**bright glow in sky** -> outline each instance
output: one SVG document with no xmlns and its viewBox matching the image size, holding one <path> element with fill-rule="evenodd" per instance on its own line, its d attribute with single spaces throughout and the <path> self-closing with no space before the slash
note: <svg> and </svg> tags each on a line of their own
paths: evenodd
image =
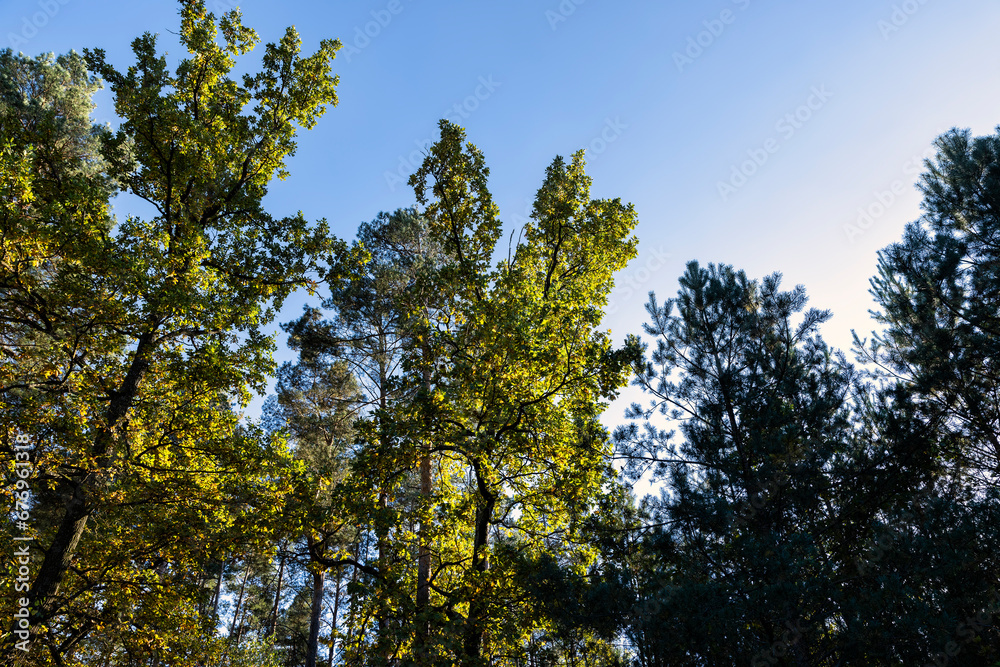
<svg viewBox="0 0 1000 667">
<path fill-rule="evenodd" d="M 490 165 L 492 189 L 509 230 L 529 205 L 551 159 L 586 147 L 595 195 L 633 201 L 639 213 L 640 255 L 624 272 L 606 320 L 617 340 L 640 329 L 647 290 L 671 298 L 687 260 L 730 263 L 756 277 L 781 270 L 786 288 L 804 283 L 815 307 L 833 309 L 834 317 L 822 330 L 828 343 L 849 348 L 850 330 L 870 331 L 868 279 L 874 274 L 877 250 L 899 238 L 904 224 L 919 215 L 919 195 L 914 188 L 921 161 L 935 136 L 952 127 L 969 128 L 977 135 L 992 133 L 1000 121 L 1000 4 L 978 0 L 705 1 L 517 0 L 490 3 L 449 0 L 372 0 L 343 2 L 244 0 L 244 21 L 268 41 L 277 41 L 287 25 L 296 25 L 309 51 L 324 37 L 339 37 L 345 46 L 336 59 L 340 104 L 301 138 L 288 181 L 274 184 L 266 202 L 275 216 L 302 210 L 308 219 L 327 218 L 336 233 L 351 239 L 359 222 L 412 202 L 412 192 L 400 182 L 417 167 L 421 147 L 436 137 L 436 121 L 446 116 L 463 125 Z M 121 69 L 132 62 L 129 43 L 144 30 L 161 33 L 163 47 L 176 56 L 177 4 L 166 0 L 1 0 L 0 45 L 30 54 L 100 46 Z M 95 119 L 114 121 L 108 93 L 103 91 Z M 292 299 L 279 320 L 295 317 L 306 299 Z M 233 0 L 207 0 L 210 8 L 226 9 Z M 617 406 L 605 419 L 611 424 L 621 418 Z"/>
</svg>

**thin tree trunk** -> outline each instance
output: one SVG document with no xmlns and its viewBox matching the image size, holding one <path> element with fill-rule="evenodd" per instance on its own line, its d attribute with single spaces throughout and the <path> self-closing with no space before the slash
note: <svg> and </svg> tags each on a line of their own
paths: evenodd
<svg viewBox="0 0 1000 667">
<path fill-rule="evenodd" d="M 243 632 L 246 626 L 246 620 L 249 613 L 244 605 L 239 623 L 237 626 L 236 631 L 235 646 L 238 647 L 243 635 Z"/>
<path fill-rule="evenodd" d="M 478 576 L 489 571 L 488 532 L 496 503 L 496 497 L 489 493 L 477 469 L 476 473 L 479 480 L 480 493 L 484 498 L 482 503 L 477 509 L 472 561 L 472 567 Z M 482 651 L 482 644 L 485 632 L 484 624 L 487 605 L 487 601 L 482 597 L 478 596 L 470 600 L 464 639 L 464 650 L 466 657 L 473 664 L 477 664 Z"/>
<path fill-rule="evenodd" d="M 430 586 L 429 582 L 430 574 L 431 554 L 429 542 L 430 538 L 430 531 L 429 520 L 421 520 L 419 531 L 418 562 L 416 606 L 417 616 L 425 615 L 429 606 L 430 596 Z M 420 494 L 424 503 L 428 503 L 432 492 L 431 461 L 430 441 L 425 438 L 421 446 L 422 450 L 420 461 Z M 423 389 L 429 396 L 431 388 L 431 378 L 429 365 L 429 350 L 425 345 L 424 351 Z M 422 645 L 430 635 L 430 625 L 425 619 L 418 629 L 418 644 Z"/>
<path fill-rule="evenodd" d="M 379 438 L 382 451 L 387 451 L 388 443 L 388 435 L 385 420 L 385 412 L 387 408 L 387 371 L 385 365 L 381 363 L 379 371 Z M 377 613 L 378 634 L 377 643 L 384 657 L 387 657 L 387 621 L 385 609 L 380 606 Z M 387 571 L 387 534 L 380 531 L 377 535 L 377 549 L 378 567 L 380 572 Z M 378 502 L 380 510 L 384 512 L 387 507 L 387 493 L 380 489 Z"/>
<path fill-rule="evenodd" d="M 349 598 L 348 623 L 348 632 L 347 637 L 348 643 L 353 638 L 355 626 L 355 609 L 356 607 L 353 593 L 351 593 Z M 356 584 L 357 580 L 358 568 L 355 566 L 352 570 L 351 584 Z M 355 554 L 358 550 L 358 544 L 356 541 L 355 546 Z M 351 588 L 349 585 L 348 589 L 350 592 Z"/>
<path fill-rule="evenodd" d="M 276 630 L 277 620 L 283 584 L 283 577 L 287 555 L 282 545 L 279 563 L 279 569 L 274 603 L 266 632 L 266 636 L 273 636 Z"/>
<path fill-rule="evenodd" d="M 153 332 L 149 332 L 140 337 L 128 371 L 119 390 L 113 394 L 104 419 L 106 426 L 98 431 L 95 437 L 93 454 L 96 461 L 96 469 L 74 482 L 73 489 L 64 514 L 52 543 L 45 552 L 45 556 L 29 593 L 30 605 L 32 609 L 32 625 L 49 620 L 54 612 L 55 596 L 73 558 L 90 516 L 96 509 L 89 488 L 98 478 L 107 474 L 119 428 L 139 390 L 139 386 L 149 367 L 154 337 Z"/>
<path fill-rule="evenodd" d="M 328 654 L 328 667 L 332 667 L 335 652 L 339 606 L 341 595 L 342 572 L 338 567 L 337 572 L 336 589 L 332 614 L 331 631 L 331 635 Z"/>
<path fill-rule="evenodd" d="M 199 592 L 199 597 L 197 609 L 198 616 L 200 617 L 204 615 L 204 609 L 206 602 L 202 594 L 203 594 L 205 586 L 208 580 L 206 570 L 201 569 L 197 578 L 196 587 Z"/>
<path fill-rule="evenodd" d="M 229 633 L 231 641 L 237 631 L 237 625 L 239 622 L 241 608 L 243 604 L 246 584 L 249 575 L 250 567 L 249 558 L 246 565 L 236 606 L 234 610 L 232 622 Z M 236 639 L 238 644 L 239 637 L 237 634 Z"/>
<path fill-rule="evenodd" d="M 322 606 L 325 589 L 325 571 L 321 571 L 312 573 L 313 584 L 312 589 L 312 601 L 310 617 L 310 623 L 305 665 L 307 667 L 316 667 L 317 659 L 319 634 L 322 611 Z"/>
<path fill-rule="evenodd" d="M 221 564 L 221 567 L 214 593 L 213 606 L 212 613 L 213 619 L 217 621 L 218 617 L 218 607 L 221 595 L 221 590 L 225 571 L 227 563 L 227 559 L 224 557 Z"/>
</svg>

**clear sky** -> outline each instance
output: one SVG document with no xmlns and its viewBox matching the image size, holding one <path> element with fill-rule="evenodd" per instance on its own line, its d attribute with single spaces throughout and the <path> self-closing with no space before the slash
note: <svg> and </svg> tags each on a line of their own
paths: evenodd
<svg viewBox="0 0 1000 667">
<path fill-rule="evenodd" d="M 687 260 L 730 263 L 756 277 L 781 270 L 787 287 L 804 283 L 814 306 L 835 311 L 822 333 L 832 345 L 848 348 L 851 329 L 870 331 L 868 286 L 879 248 L 898 239 L 905 223 L 919 216 L 919 194 L 914 188 L 921 161 L 935 136 L 954 126 L 987 135 L 1000 123 L 1000 3 L 981 0 L 698 1 L 520 0 L 493 3 L 446 0 L 283 1 L 243 0 L 244 21 L 269 42 L 279 39 L 287 25 L 296 25 L 309 51 L 323 38 L 337 37 L 346 45 L 335 62 L 341 103 L 301 138 L 288 180 L 273 186 L 266 202 L 276 216 L 302 211 L 310 219 L 327 218 L 337 233 L 351 239 L 359 222 L 414 201 L 403 180 L 418 165 L 420 148 L 436 136 L 436 122 L 446 116 L 463 125 L 490 165 L 492 189 L 509 229 L 524 215 L 551 159 L 586 147 L 594 195 L 633 201 L 639 213 L 640 256 L 624 271 L 606 321 L 617 339 L 640 329 L 647 290 L 672 297 Z M 0 0 L 0 46 L 35 54 L 101 46 L 120 68 L 132 63 L 129 43 L 144 30 L 161 33 L 164 46 L 176 56 L 177 3 L 161 0 Z M 115 122 L 107 91 L 100 94 L 95 120 Z M 291 299 L 280 320 L 294 318 L 305 299 Z M 208 0 L 209 7 L 226 9 L 233 0 Z M 616 407 L 605 421 L 614 422 L 621 414 Z"/>
</svg>

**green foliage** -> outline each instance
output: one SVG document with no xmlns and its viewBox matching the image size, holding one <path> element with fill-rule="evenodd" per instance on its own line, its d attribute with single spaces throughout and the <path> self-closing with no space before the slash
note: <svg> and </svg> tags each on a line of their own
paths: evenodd
<svg viewBox="0 0 1000 667">
<path fill-rule="evenodd" d="M 937 156 L 928 162 L 919 187 L 924 194 L 922 218 L 908 225 L 901 240 L 880 251 L 878 275 L 872 280 L 872 293 L 879 306 L 874 318 L 883 328 L 867 343 L 855 337 L 858 356 L 876 366 L 878 384 L 870 389 L 866 421 L 887 463 L 910 477 L 907 484 L 891 484 L 887 511 L 868 523 L 863 552 L 858 557 L 859 582 L 854 595 L 857 619 L 852 628 L 859 644 L 870 647 L 874 655 L 899 656 L 905 661 L 920 659 L 956 639 L 970 613 L 988 609 L 998 589 L 996 557 L 1000 536 L 996 530 L 999 414 L 996 399 L 997 375 L 995 366 L 1000 290 L 996 242 L 1000 207 L 1000 135 L 972 138 L 969 132 L 954 130 L 936 139 Z M 962 640 L 962 664 L 989 665 L 1000 652 L 1000 639 L 992 628 Z M 905 615 L 911 621 L 904 625 L 886 619 Z M 885 611 L 872 616 L 871 606 Z"/>
<path fill-rule="evenodd" d="M 473 664 L 489 655 L 502 654 L 522 641 L 527 627 L 509 627 L 500 621 L 518 594 L 507 563 L 495 555 L 491 533 L 516 539 L 527 549 L 541 549 L 553 535 L 573 531 L 573 523 L 599 489 L 610 450 L 596 421 L 603 404 L 624 383 L 629 349 L 613 351 L 607 334 L 597 330 L 614 274 L 635 254 L 634 210 L 616 200 L 591 200 L 581 152 L 568 165 L 558 157 L 548 169 L 522 243 L 491 272 L 486 269 L 501 229 L 485 183 L 489 173 L 477 148 L 464 142 L 464 132 L 442 121 L 442 137 L 411 181 L 425 210 L 430 238 L 445 256 L 435 277 L 444 290 L 433 318 L 426 312 L 419 324 L 436 361 L 424 380 L 430 390 L 418 395 L 418 423 L 441 472 L 433 502 L 439 510 L 432 527 L 434 563 L 464 563 L 439 590 L 438 603 L 450 617 L 459 618 L 463 642 L 461 660 Z"/>
<path fill-rule="evenodd" d="M 885 328 L 864 352 L 904 385 L 899 399 L 913 402 L 919 418 L 938 433 L 940 455 L 954 472 L 972 476 L 980 485 L 993 486 L 1000 467 L 1000 412 L 996 400 L 998 346 L 1000 342 L 1000 257 L 996 241 L 1000 230 L 1000 135 L 972 138 L 968 131 L 953 130 L 937 139 L 938 155 L 921 179 L 924 215 L 906 228 L 903 239 L 880 252 L 878 276 L 872 280 L 872 292 L 881 308 L 875 320 Z"/>
<path fill-rule="evenodd" d="M 675 299 L 648 303 L 650 350 L 632 335 L 617 349 L 601 325 L 615 275 L 636 254 L 636 210 L 617 199 L 592 199 L 582 151 L 549 164 L 516 247 L 498 248 L 503 227 L 483 153 L 448 121 L 411 181 L 416 204 L 364 223 L 350 246 L 300 215 L 276 219 L 261 205 L 271 179 L 287 177 L 299 130 L 312 128 L 338 97 L 330 65 L 341 44 L 326 39 L 308 56 L 293 28 L 265 48 L 259 69 L 238 77 L 232 73 L 259 42 L 236 10 L 216 18 L 200 0 L 180 3 L 182 59 L 171 67 L 149 32 L 132 43 L 136 64 L 119 72 L 100 49 L 35 59 L 0 51 L 0 427 L 31 443 L 30 537 L 31 665 L 307 665 L 587 665 L 924 665 L 950 656 L 971 667 L 998 666 L 1000 412 L 996 360 L 1000 355 L 1000 137 L 949 132 L 922 180 L 925 214 L 881 254 L 872 287 L 882 330 L 855 347 L 869 368 L 858 373 L 817 334 L 831 313 L 807 308 L 804 288 L 781 291 L 779 273 L 756 281 L 730 266 L 688 264 Z M 292 291 L 324 287 L 324 300 L 283 326 L 299 359 L 277 368 L 265 327 Z M 629 422 L 608 434 L 599 417 L 630 376 L 649 401 L 629 407 Z M 92 98 L 104 80 L 122 122 L 117 132 L 91 123 Z M 109 201 L 122 192 L 148 202 L 152 214 L 114 219 Z M 277 376 L 260 425 L 242 418 L 249 399 Z M 645 477 L 661 492 L 637 502 L 630 486 Z M 0 530 L 7 542 L 26 533 L 8 516 Z M 4 442 L 3 473 L 14 475 L 14 449 Z"/>
<path fill-rule="evenodd" d="M 525 239 L 506 260 L 491 268 L 501 227 L 487 184 L 488 170 L 481 152 L 465 141 L 463 130 L 445 122 L 438 142 L 412 180 L 422 211 L 402 210 L 362 226 L 354 257 L 368 256 L 367 264 L 339 267 L 352 280 L 331 285 L 328 321 L 313 309 L 287 327 L 303 361 L 350 368 L 361 390 L 351 472 L 333 490 L 344 525 L 359 525 L 372 539 L 378 553 L 367 560 L 357 544 L 345 543 L 317 560 L 322 566 L 362 568 L 351 602 L 376 620 L 369 651 L 372 665 L 396 655 L 424 664 L 479 661 L 520 655 L 541 617 L 519 602 L 525 596 L 516 563 L 576 534 L 579 522 L 608 480 L 609 442 L 597 419 L 604 404 L 625 381 L 634 347 L 614 351 L 607 334 L 598 329 L 614 274 L 635 254 L 635 211 L 616 200 L 591 200 L 581 153 L 569 165 L 558 157 L 547 171 Z M 569 538 L 565 558 L 584 569 L 594 552 Z M 426 602 L 412 596 L 422 584 L 430 588 Z"/>
<path fill-rule="evenodd" d="M 939 140 L 941 154 L 924 179 L 925 217 L 909 227 L 903 241 L 883 251 L 873 293 L 883 309 L 877 319 L 887 327 L 866 350 L 858 340 L 861 357 L 880 366 L 858 375 L 813 333 L 829 314 L 807 310 L 793 323 L 791 316 L 804 310 L 804 291 L 779 292 L 777 275 L 758 283 L 727 267 L 689 265 L 676 300 L 661 305 L 651 295 L 646 333 L 657 340 L 656 349 L 638 370 L 636 383 L 652 398 L 648 406 L 632 405 L 628 416 L 644 423 L 621 426 L 614 434 L 632 480 L 649 472 L 666 483 L 661 499 L 646 502 L 650 518 L 636 517 L 633 529 L 642 539 L 602 540 L 602 555 L 608 564 L 600 579 L 616 600 L 646 600 L 641 614 L 616 612 L 619 625 L 631 639 L 638 664 L 925 664 L 958 653 L 962 664 L 987 665 L 996 660 L 996 632 L 973 619 L 991 617 L 996 590 L 997 512 L 991 417 L 990 305 L 996 280 L 990 247 L 996 139 L 969 140 L 967 134 L 953 132 Z"/>
<path fill-rule="evenodd" d="M 110 83 L 122 125 L 115 135 L 89 124 L 90 96 L 97 86 L 78 55 L 33 61 L 3 53 L 4 193 L 0 293 L 4 358 L 0 368 L 4 430 L 30 433 L 34 443 L 36 548 L 30 597 L 36 661 L 65 664 L 98 649 L 113 663 L 125 659 L 122 651 L 167 661 L 166 648 L 177 636 L 198 636 L 203 565 L 227 552 L 267 548 L 279 523 L 273 518 L 294 466 L 281 443 L 251 426 L 239 426 L 239 411 L 273 371 L 273 342 L 259 330 L 294 287 L 309 285 L 318 259 L 342 247 L 321 223 L 311 228 L 301 216 L 276 220 L 259 205 L 269 179 L 284 176 L 284 159 L 294 151 L 296 126 L 311 127 L 326 105 L 336 102 L 329 63 L 338 45 L 325 41 L 316 54 L 302 58 L 294 31 L 266 49 L 262 72 L 237 83 L 228 76 L 236 60 L 257 42 L 234 11 L 217 22 L 200 2 L 186 2 L 181 11 L 181 41 L 190 53 L 171 74 L 149 34 L 132 43 L 138 62 L 123 75 L 106 63 L 102 50 L 86 51 L 87 66 Z M 110 219 L 107 204 L 117 187 L 154 205 L 153 218 Z"/>
<path fill-rule="evenodd" d="M 838 521 L 834 491 L 837 482 L 836 457 L 844 454 L 848 423 L 845 402 L 851 372 L 821 341 L 815 331 L 830 313 L 806 308 L 803 288 L 782 293 L 778 273 L 756 283 L 726 265 L 703 268 L 693 261 L 682 278 L 677 298 L 660 305 L 652 294 L 647 308 L 653 321 L 644 327 L 657 343 L 650 359 L 640 366 L 636 382 L 652 397 L 648 409 L 633 404 L 628 415 L 645 423 L 619 427 L 615 435 L 636 476 L 652 463 L 656 477 L 664 477 L 666 489 L 652 516 L 661 527 L 644 540 L 662 584 L 670 587 L 669 599 L 653 593 L 657 612 L 642 616 L 628 629 L 647 665 L 729 661 L 749 662 L 781 635 L 787 622 L 822 626 L 831 615 L 836 565 L 830 559 L 829 529 Z M 800 660 L 822 652 L 823 632 L 810 631 L 788 651 Z M 683 440 L 675 445 L 672 433 L 651 419 L 676 423 Z"/>
</svg>

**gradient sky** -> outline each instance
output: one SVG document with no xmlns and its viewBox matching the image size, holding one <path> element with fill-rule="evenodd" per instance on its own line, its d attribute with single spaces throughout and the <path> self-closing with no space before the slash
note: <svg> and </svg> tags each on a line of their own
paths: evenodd
<svg viewBox="0 0 1000 667">
<path fill-rule="evenodd" d="M 336 59 L 340 104 L 302 137 L 287 180 L 273 185 L 266 203 L 275 216 L 302 210 L 308 219 L 327 218 L 336 233 L 351 239 L 360 221 L 413 202 L 412 192 L 400 183 L 416 166 L 420 148 L 435 137 L 437 120 L 446 116 L 463 125 L 491 167 L 491 187 L 509 231 L 528 208 L 551 158 L 587 148 L 594 197 L 620 197 L 635 204 L 639 215 L 640 256 L 624 271 L 606 320 L 616 339 L 640 330 L 648 290 L 670 298 L 688 260 L 731 263 L 756 278 L 780 270 L 786 288 L 804 283 L 814 306 L 834 310 L 822 333 L 833 346 L 849 348 L 851 328 L 870 332 L 868 280 L 874 274 L 877 250 L 899 238 L 905 222 L 918 218 L 920 195 L 913 187 L 934 137 L 952 127 L 969 128 L 976 135 L 991 133 L 1000 122 L 1000 2 L 977 0 L 704 1 L 512 0 L 502 3 L 414 0 L 332 2 L 243 0 L 244 21 L 269 42 L 279 39 L 287 25 L 296 25 L 309 51 L 323 38 L 337 37 L 346 45 Z M 32 55 L 101 46 L 121 69 L 132 63 L 130 41 L 144 31 L 158 32 L 171 56 L 177 55 L 178 4 L 160 0 L 0 0 L 0 44 Z M 109 94 L 102 91 L 94 119 L 115 123 Z M 295 317 L 306 299 L 290 299 L 279 321 Z M 234 0 L 207 0 L 210 8 L 227 9 Z M 622 414 L 616 405 L 604 420 L 613 424 Z M 240 67 L 251 68 L 259 61 L 259 50 Z"/>
</svg>

